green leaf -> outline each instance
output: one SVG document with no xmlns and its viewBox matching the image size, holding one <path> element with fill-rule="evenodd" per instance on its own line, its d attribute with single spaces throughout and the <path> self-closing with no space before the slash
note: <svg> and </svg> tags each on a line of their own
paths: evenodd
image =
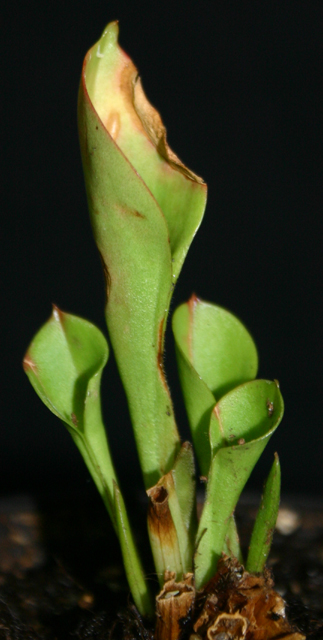
<svg viewBox="0 0 323 640">
<path fill-rule="evenodd" d="M 276 383 L 264 380 L 257 380 L 243 384 L 222 397 L 215 407 L 217 426 L 222 435 L 226 445 L 215 451 L 210 468 L 206 498 L 197 534 L 197 549 L 195 557 L 195 571 L 196 587 L 200 588 L 214 575 L 218 560 L 224 547 L 229 519 L 235 508 L 242 490 L 255 464 L 282 418 L 283 412 L 283 400 Z"/>
<path fill-rule="evenodd" d="M 238 559 L 241 565 L 243 562 L 243 558 L 237 529 L 235 520 L 234 515 L 231 515 L 227 529 L 224 544 L 223 550 L 229 557 L 233 557 Z"/>
<path fill-rule="evenodd" d="M 63 312 L 54 306 L 52 316 L 35 336 L 24 358 L 24 368 L 33 387 L 46 406 L 63 421 L 79 449 L 110 514 L 112 521 L 115 526 L 113 481 L 116 477 L 102 420 L 100 398 L 100 384 L 102 372 L 109 355 L 108 346 L 103 334 L 91 323 L 78 317 Z"/>
<path fill-rule="evenodd" d="M 230 390 L 242 383 L 251 380 L 256 376 L 258 361 L 256 348 L 250 335 L 238 319 L 227 311 L 215 305 L 201 301 L 193 295 L 189 302 L 178 307 L 173 316 L 172 324 L 175 340 L 179 373 L 195 449 L 202 474 L 207 476 L 211 460 L 209 437 L 210 422 L 214 422 L 213 409 L 217 400 Z M 212 429 L 212 447 L 215 448 L 217 420 Z M 223 445 L 221 433 L 218 433 L 218 446 Z"/>
<path fill-rule="evenodd" d="M 196 491 L 195 470 L 193 449 L 189 442 L 183 444 L 175 462 L 174 467 L 161 481 L 168 492 L 170 510 L 178 538 L 183 574 L 193 571 L 193 558 L 195 539 L 197 528 L 196 497 Z"/>
<path fill-rule="evenodd" d="M 185 533 L 185 542 L 180 541 L 181 549 L 187 549 L 186 554 L 183 559 L 184 573 L 192 570 L 192 562 L 197 526 L 196 495 L 196 477 L 193 447 L 189 442 L 185 442 L 182 446 L 171 472 L 173 479 L 177 498 Z"/>
<path fill-rule="evenodd" d="M 279 508 L 280 496 L 281 475 L 279 459 L 277 453 L 275 453 L 275 459 L 265 485 L 263 494 L 253 530 L 250 544 L 246 567 L 249 572 L 262 572 L 266 563 L 270 550 Z"/>
<path fill-rule="evenodd" d="M 116 23 L 111 23 L 104 32 L 102 38 L 87 54 L 84 63 L 79 96 L 79 132 L 88 200 L 94 234 L 102 259 L 106 276 L 108 302 L 106 316 L 110 337 L 127 397 L 146 488 L 150 487 L 172 468 L 180 446 L 171 400 L 163 369 L 164 335 L 167 315 L 173 288 L 189 246 L 202 219 L 206 197 L 206 186 L 176 158 L 167 145 L 164 128 L 159 115 L 148 102 L 143 93 L 137 71 L 129 58 L 117 45 L 118 28 Z"/>
<path fill-rule="evenodd" d="M 149 617 L 153 617 L 154 613 L 154 607 L 152 598 L 136 546 L 132 533 L 122 495 L 116 483 L 114 483 L 115 497 L 115 506 L 117 526 L 117 530 L 122 553 L 124 566 L 128 582 L 134 602 L 140 614 Z"/>
</svg>

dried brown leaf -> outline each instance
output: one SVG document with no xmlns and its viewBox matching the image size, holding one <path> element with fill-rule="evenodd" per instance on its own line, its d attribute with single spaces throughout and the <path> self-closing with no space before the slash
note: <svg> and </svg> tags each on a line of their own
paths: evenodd
<svg viewBox="0 0 323 640">
<path fill-rule="evenodd" d="M 193 584 L 193 574 L 186 574 L 182 581 L 176 582 L 175 577 L 175 573 L 166 572 L 164 587 L 156 599 L 156 608 L 157 620 L 155 634 L 155 640 L 178 640 L 182 635 L 185 628 L 185 624 L 189 619 L 194 606 L 195 594 L 195 590 Z"/>
</svg>

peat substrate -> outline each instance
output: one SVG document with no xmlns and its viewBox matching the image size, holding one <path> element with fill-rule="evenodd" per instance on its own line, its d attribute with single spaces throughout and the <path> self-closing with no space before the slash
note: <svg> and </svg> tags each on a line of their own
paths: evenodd
<svg viewBox="0 0 323 640">
<path fill-rule="evenodd" d="M 123 570 L 118 543 L 103 506 L 91 494 L 90 498 L 71 496 L 64 499 L 51 496 L 45 498 L 15 497 L 0 501 L 0 639 L 9 640 L 104 640 L 131 639 L 148 640 L 153 639 L 153 629 L 143 624 L 131 602 Z M 286 600 L 289 621 L 310 640 L 323 640 L 323 505 L 319 501 L 283 499 L 268 566 L 274 578 L 276 591 Z M 149 553 L 149 547 L 144 528 L 146 504 L 139 500 L 140 508 L 135 508 L 132 520 L 139 533 L 138 545 L 146 557 L 147 577 L 157 592 L 157 583 Z M 237 511 L 237 523 L 243 546 L 246 550 L 256 511 L 256 501 L 253 496 L 247 496 L 239 505 Z"/>
</svg>

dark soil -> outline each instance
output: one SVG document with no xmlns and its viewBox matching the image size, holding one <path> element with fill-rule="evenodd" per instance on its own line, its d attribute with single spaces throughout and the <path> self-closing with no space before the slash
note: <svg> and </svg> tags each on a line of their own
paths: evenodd
<svg viewBox="0 0 323 640">
<path fill-rule="evenodd" d="M 117 542 L 101 503 L 72 498 L 57 502 L 54 498 L 46 499 L 46 505 L 17 498 L 0 504 L 0 640 L 103 640 L 120 637 L 126 628 L 127 639 L 151 640 L 153 630 L 145 627 L 129 599 Z M 277 591 L 287 601 L 289 618 L 311 640 L 323 640 L 323 506 L 309 502 L 294 504 L 289 500 L 288 511 L 282 513 L 280 528 L 275 535 L 269 565 L 273 572 Z M 242 541 L 248 540 L 255 513 L 252 500 L 247 499 L 239 508 L 237 519 Z M 146 539 L 137 541 L 142 548 L 146 548 Z M 151 582 L 158 586 L 151 572 Z"/>
</svg>

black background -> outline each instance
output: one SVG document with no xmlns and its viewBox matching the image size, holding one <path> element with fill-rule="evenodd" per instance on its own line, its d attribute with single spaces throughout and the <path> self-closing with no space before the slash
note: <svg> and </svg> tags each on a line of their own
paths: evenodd
<svg viewBox="0 0 323 640">
<path fill-rule="evenodd" d="M 76 127 L 76 98 L 83 57 L 110 20 L 120 19 L 120 42 L 139 68 L 148 97 L 161 113 L 168 130 L 169 143 L 182 160 L 209 183 L 209 197 L 205 219 L 189 253 L 174 295 L 173 308 L 194 293 L 228 308 L 242 319 L 258 343 L 261 377 L 279 379 L 286 406 L 285 417 L 250 480 L 250 488 L 260 489 L 275 450 L 280 453 L 284 493 L 322 494 L 322 285 L 322 152 L 323 2 L 282 2 L 140 2 L 122 1 L 38 2 L 32 1 L 11 4 L 1 15 L 5 43 L 2 62 L 4 199 L 2 209 L 2 329 L 1 388 L 2 394 L 0 492 L 92 491 L 91 481 L 67 432 L 38 400 L 21 368 L 21 359 L 34 333 L 50 314 L 52 301 L 65 310 L 90 319 L 104 330 L 104 301 L 103 278 L 88 219 Z M 111 360 L 104 376 L 104 410 L 109 437 L 123 485 L 141 482 L 122 389 Z M 179 421 L 185 425 L 185 416 L 176 375 L 171 333 L 167 337 L 166 365 Z"/>
</svg>

